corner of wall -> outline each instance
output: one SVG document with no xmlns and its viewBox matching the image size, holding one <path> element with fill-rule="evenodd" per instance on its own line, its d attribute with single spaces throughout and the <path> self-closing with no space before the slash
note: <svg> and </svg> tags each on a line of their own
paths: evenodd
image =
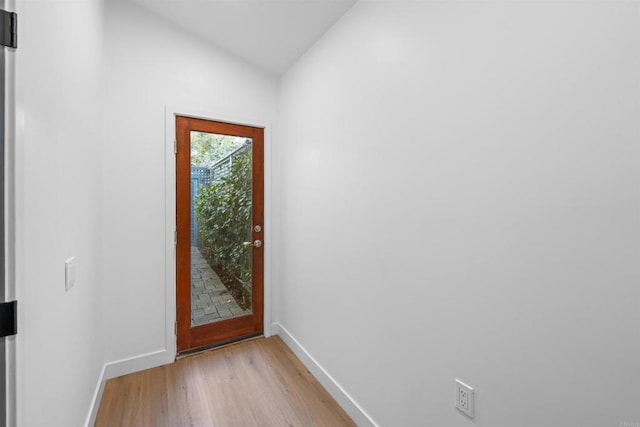
<svg viewBox="0 0 640 427">
<path fill-rule="evenodd" d="M 86 419 L 84 426 L 87 427 L 91 427 L 95 424 L 98 412 L 102 398 L 106 382 L 105 373 L 106 369 L 106 365 L 104 365 L 99 376 Z"/>
<path fill-rule="evenodd" d="M 347 413 L 358 426 L 363 427 L 378 427 L 378 424 L 365 411 L 319 363 L 315 359 L 289 331 L 283 326 L 277 322 L 272 325 L 272 331 L 274 335 L 279 335 L 286 344 L 312 374 L 329 393 Z"/>
<path fill-rule="evenodd" d="M 165 349 L 138 356 L 107 363 L 104 364 L 98 379 L 86 420 L 84 426 L 89 427 L 94 426 L 96 419 L 107 380 L 132 373 L 164 365 L 175 361 L 171 351 Z"/>
</svg>

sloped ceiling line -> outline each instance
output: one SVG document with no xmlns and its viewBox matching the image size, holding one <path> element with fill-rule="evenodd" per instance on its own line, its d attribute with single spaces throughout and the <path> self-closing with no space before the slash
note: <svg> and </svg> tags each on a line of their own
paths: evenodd
<svg viewBox="0 0 640 427">
<path fill-rule="evenodd" d="M 181 28 L 277 76 L 281 75 L 305 52 L 357 1 L 355 0 L 169 0 L 129 0 L 177 25 Z"/>
</svg>

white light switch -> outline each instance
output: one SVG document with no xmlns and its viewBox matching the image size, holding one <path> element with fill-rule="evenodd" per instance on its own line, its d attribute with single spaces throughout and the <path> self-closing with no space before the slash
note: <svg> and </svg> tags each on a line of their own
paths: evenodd
<svg viewBox="0 0 640 427">
<path fill-rule="evenodd" d="M 76 278 L 76 266 L 75 257 L 72 257 L 65 261 L 65 290 L 69 290 L 70 288 L 74 286 Z"/>
</svg>

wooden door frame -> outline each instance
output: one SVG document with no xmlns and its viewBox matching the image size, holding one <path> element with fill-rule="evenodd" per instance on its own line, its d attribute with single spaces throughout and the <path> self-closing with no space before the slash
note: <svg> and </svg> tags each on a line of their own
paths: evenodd
<svg viewBox="0 0 640 427">
<path fill-rule="evenodd" d="M 263 231 L 253 231 L 254 225 L 264 226 L 264 168 L 263 164 L 264 152 L 264 130 L 260 128 L 181 116 L 176 116 L 176 152 L 177 244 L 176 248 L 177 308 L 177 330 L 178 352 L 183 352 L 244 337 L 263 333 L 263 313 L 264 309 L 263 294 L 263 246 L 247 248 L 252 252 L 252 313 L 227 319 L 195 326 L 191 324 L 192 307 L 191 298 L 192 199 L 191 190 L 191 131 L 246 137 L 252 139 L 252 217 L 249 226 L 251 230 L 251 241 L 263 240 Z"/>
<path fill-rule="evenodd" d="M 165 304 L 166 322 L 165 348 L 147 355 L 152 359 L 159 362 L 145 364 L 146 368 L 175 360 L 177 354 L 176 315 L 177 304 L 176 297 L 176 251 L 174 239 L 176 227 L 176 200 L 175 187 L 176 183 L 175 156 L 174 148 L 176 131 L 175 126 L 176 116 L 181 116 L 263 128 L 264 132 L 264 237 L 264 268 L 263 334 L 266 338 L 276 333 L 272 321 L 272 253 L 272 220 L 271 211 L 272 189 L 271 183 L 272 171 L 271 154 L 272 150 L 271 133 L 272 126 L 269 120 L 235 115 L 231 116 L 213 112 L 204 108 L 165 106 L 165 269 Z"/>
</svg>

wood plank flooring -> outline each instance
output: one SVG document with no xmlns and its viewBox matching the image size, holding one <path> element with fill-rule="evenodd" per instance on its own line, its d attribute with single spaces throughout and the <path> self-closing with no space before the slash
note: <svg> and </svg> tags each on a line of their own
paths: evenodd
<svg viewBox="0 0 640 427">
<path fill-rule="evenodd" d="M 148 426 L 152 427 L 213 426 L 247 427 L 256 426 L 266 427 L 289 426 L 355 426 L 352 420 L 302 364 L 278 336 L 257 339 L 187 357 L 172 364 L 108 380 L 105 387 L 95 426 L 99 427 Z"/>
</svg>

